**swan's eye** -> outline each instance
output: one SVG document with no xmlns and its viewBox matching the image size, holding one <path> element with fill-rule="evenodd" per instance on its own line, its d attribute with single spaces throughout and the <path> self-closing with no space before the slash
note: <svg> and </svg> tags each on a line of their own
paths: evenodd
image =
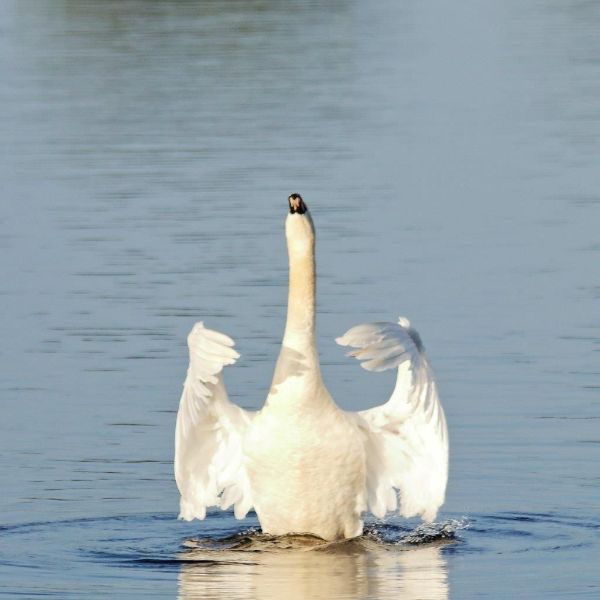
<svg viewBox="0 0 600 600">
<path fill-rule="evenodd" d="M 302 197 L 298 194 L 293 194 L 288 197 L 289 202 L 290 212 L 292 214 L 303 214 L 306 212 L 307 208 L 303 201 Z"/>
</svg>

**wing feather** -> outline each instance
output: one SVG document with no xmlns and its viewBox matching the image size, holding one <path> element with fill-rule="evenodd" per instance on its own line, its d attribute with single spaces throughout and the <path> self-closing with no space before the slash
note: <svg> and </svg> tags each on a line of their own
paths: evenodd
<svg viewBox="0 0 600 600">
<path fill-rule="evenodd" d="M 444 500 L 448 470 L 448 440 L 445 416 L 439 399 L 434 375 L 425 355 L 420 336 L 410 325 L 408 320 L 401 317 L 397 324 L 384 322 L 358 325 L 336 340 L 341 345 L 357 348 L 348 354 L 362 361 L 361 366 L 368 370 L 378 372 L 393 368 L 398 369 L 396 386 L 389 400 L 384 404 L 355 414 L 364 435 L 367 467 L 367 493 L 369 508 L 374 515 L 380 518 L 397 507 L 397 489 L 400 494 L 400 512 L 404 517 L 420 516 L 425 520 L 432 522 Z"/>
<path fill-rule="evenodd" d="M 235 363 L 239 355 L 233 347 L 235 342 L 226 335 L 206 328 L 200 322 L 195 324 L 188 337 L 190 361 L 177 416 L 175 448 L 175 472 L 177 484 L 181 494 L 180 509 L 180 519 L 205 518 L 207 507 L 214 506 L 228 508 L 233 505 L 236 518 L 243 518 L 253 505 L 243 459 L 242 439 L 253 414 L 230 402 L 224 385 L 222 371 L 224 367 Z"/>
</svg>

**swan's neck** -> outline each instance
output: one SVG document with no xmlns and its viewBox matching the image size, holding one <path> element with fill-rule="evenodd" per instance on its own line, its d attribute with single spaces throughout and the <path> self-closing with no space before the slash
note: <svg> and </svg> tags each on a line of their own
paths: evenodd
<svg viewBox="0 0 600 600">
<path fill-rule="evenodd" d="M 289 260 L 289 286 L 287 319 L 281 350 L 276 366 L 268 403 L 283 406 L 305 406 L 310 403 L 319 406 L 331 400 L 325 388 L 321 376 L 315 333 L 316 291 L 315 260 L 315 242 L 314 231 L 310 214 L 301 215 L 290 215 L 286 224 Z"/>
<path fill-rule="evenodd" d="M 289 248 L 289 284 L 287 318 L 284 336 L 282 344 L 301 352 L 313 349 L 316 351 L 315 333 L 316 289 L 314 239 L 308 244 L 300 244 L 296 246 L 290 241 Z"/>
</svg>

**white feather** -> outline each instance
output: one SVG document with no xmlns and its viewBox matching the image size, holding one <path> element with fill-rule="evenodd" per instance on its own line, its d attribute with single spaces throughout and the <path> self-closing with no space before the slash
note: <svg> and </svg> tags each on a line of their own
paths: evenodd
<svg viewBox="0 0 600 600">
<path fill-rule="evenodd" d="M 435 379 L 424 352 L 420 338 L 407 319 L 401 317 L 398 323 L 374 323 L 356 326 L 336 340 L 340 345 L 358 348 L 348 354 L 363 361 L 362 367 L 375 372 L 398 367 L 397 383 L 390 399 L 386 403 L 371 409 L 355 413 L 360 426 L 364 430 L 367 467 L 367 494 L 370 511 L 377 517 L 383 517 L 387 511 L 395 509 L 395 488 L 400 492 L 400 512 L 404 517 L 420 516 L 425 520 L 432 522 L 444 500 L 448 471 L 448 441 L 445 417 L 438 397 Z"/>
<path fill-rule="evenodd" d="M 205 518 L 207 507 L 216 506 L 226 509 L 235 504 L 235 516 L 242 519 L 252 506 L 251 494 L 243 459 L 242 439 L 254 414 L 242 409 L 229 401 L 222 378 L 222 367 L 235 363 L 239 355 L 233 348 L 234 342 L 226 335 L 208 329 L 200 322 L 195 324 L 188 337 L 190 362 L 177 416 L 175 448 L 175 476 L 181 494 L 180 509 L 180 519 Z"/>
</svg>

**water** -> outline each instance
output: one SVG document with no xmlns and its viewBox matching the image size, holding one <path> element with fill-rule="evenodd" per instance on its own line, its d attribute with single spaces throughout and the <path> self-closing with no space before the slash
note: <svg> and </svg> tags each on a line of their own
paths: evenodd
<svg viewBox="0 0 600 600">
<path fill-rule="evenodd" d="M 0 596 L 8 598 L 211 598 L 502 598 L 597 598 L 600 593 L 600 393 L 600 169 L 600 72 L 597 4 L 577 1 L 437 2 L 245 2 L 8 0 L 0 4 L 0 167 L 1 361 L 0 480 Z M 419 330 L 438 375 L 451 436 L 451 467 L 447 501 L 431 532 L 396 518 L 370 527 L 361 540 L 323 548 L 312 539 L 269 540 L 257 533 L 255 519 L 237 522 L 228 514 L 211 513 L 205 522 L 176 522 L 178 497 L 172 474 L 174 418 L 186 365 L 185 336 L 196 319 L 234 336 L 243 357 L 226 375 L 231 397 L 246 407 L 259 407 L 266 394 L 283 327 L 286 295 L 286 257 L 282 229 L 287 194 L 300 191 L 312 210 L 318 231 L 319 343 L 327 385 L 341 405 L 352 410 L 386 400 L 394 378 L 362 372 L 332 341 L 353 324 L 407 315 Z"/>
</svg>

